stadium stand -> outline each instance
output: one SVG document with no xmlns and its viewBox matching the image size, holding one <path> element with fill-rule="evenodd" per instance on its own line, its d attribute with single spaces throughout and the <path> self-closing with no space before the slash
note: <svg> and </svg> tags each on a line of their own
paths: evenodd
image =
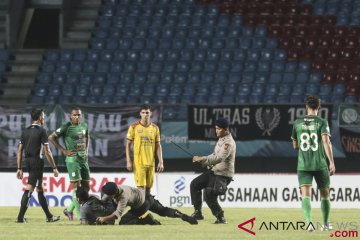
<svg viewBox="0 0 360 240">
<path fill-rule="evenodd" d="M 80 49 L 75 44 L 73 49 L 52 49 L 45 52 L 36 77 L 36 81 L 28 101 L 34 103 L 53 101 L 60 103 L 72 101 L 113 104 L 146 102 L 151 103 L 245 103 L 301 103 L 307 94 L 320 94 L 325 102 L 358 102 L 360 89 L 357 60 L 359 56 L 359 39 L 360 29 L 356 21 L 359 5 L 356 1 L 314 0 L 271 0 L 261 1 L 239 0 L 187 0 L 183 1 L 173 0 L 130 1 L 126 0 L 102 0 L 101 5 L 93 3 L 80 13 L 80 19 L 88 19 L 86 27 L 75 29 L 82 24 L 77 21 L 65 35 L 68 37 L 64 42 L 69 43 L 69 37 L 83 35 L 79 39 L 85 40 L 88 31 L 92 32 L 86 49 Z M 174 109 L 164 111 L 170 120 L 176 120 L 179 115 Z M 75 91 L 82 93 L 76 98 L 72 95 Z M 60 86 L 54 93 L 54 86 Z"/>
</svg>

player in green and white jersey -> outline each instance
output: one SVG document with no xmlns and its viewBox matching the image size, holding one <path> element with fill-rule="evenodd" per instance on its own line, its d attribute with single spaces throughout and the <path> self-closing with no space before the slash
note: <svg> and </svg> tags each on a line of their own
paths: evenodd
<svg viewBox="0 0 360 240">
<path fill-rule="evenodd" d="M 80 206 L 76 197 L 76 188 L 80 185 L 89 187 L 90 173 L 88 162 L 88 150 L 90 137 L 87 124 L 80 121 L 82 113 L 80 107 L 73 107 L 71 110 L 70 121 L 59 128 L 49 136 L 49 141 L 66 156 L 65 160 L 72 188 L 72 203 L 64 210 L 64 214 L 71 220 L 73 220 L 73 210 L 75 209 L 78 217 L 80 215 Z M 65 147 L 59 144 L 58 138 L 63 138 L 65 145 Z"/>
<path fill-rule="evenodd" d="M 320 108 L 320 99 L 316 96 L 308 96 L 306 100 L 306 109 L 307 115 L 299 118 L 294 123 L 291 137 L 294 149 L 298 149 L 298 162 L 297 169 L 299 184 L 302 196 L 302 207 L 305 217 L 307 223 L 312 222 L 312 215 L 310 197 L 313 177 L 314 178 L 320 191 L 321 201 L 321 208 L 323 219 L 323 225 L 322 230 L 329 230 L 329 224 L 330 202 L 329 198 L 330 176 L 335 173 L 335 168 L 333 156 L 332 147 L 330 140 L 330 130 L 327 120 L 317 116 Z M 327 158 L 329 162 L 329 166 L 328 167 Z M 311 231 L 315 229 L 307 229 Z"/>
</svg>

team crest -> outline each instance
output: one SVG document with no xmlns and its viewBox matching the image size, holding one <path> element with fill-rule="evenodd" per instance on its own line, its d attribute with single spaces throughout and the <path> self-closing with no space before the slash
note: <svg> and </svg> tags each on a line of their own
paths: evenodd
<svg viewBox="0 0 360 240">
<path fill-rule="evenodd" d="M 276 108 L 265 108 L 264 111 L 262 107 L 257 109 L 255 114 L 256 122 L 259 128 L 263 131 L 262 135 L 265 136 L 263 135 L 271 136 L 271 132 L 277 127 L 280 121 L 280 113 L 278 109 Z"/>
<path fill-rule="evenodd" d="M 139 128 L 137 131 L 139 132 L 137 133 L 142 133 L 143 132 L 143 128 Z"/>
</svg>

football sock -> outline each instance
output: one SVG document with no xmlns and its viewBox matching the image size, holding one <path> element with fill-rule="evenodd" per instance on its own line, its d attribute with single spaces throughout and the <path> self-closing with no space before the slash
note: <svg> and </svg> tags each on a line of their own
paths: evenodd
<svg viewBox="0 0 360 240">
<path fill-rule="evenodd" d="M 310 197 L 306 196 L 304 197 L 302 197 L 302 208 L 304 213 L 305 219 L 307 224 L 311 222 L 312 222 L 312 213 L 311 206 Z"/>
<path fill-rule="evenodd" d="M 48 204 L 44 195 L 44 193 L 45 192 L 42 191 L 38 192 L 38 199 L 41 206 L 43 210 L 47 217 L 47 218 L 51 218 L 52 216 L 52 215 L 49 210 L 48 208 Z"/>
<path fill-rule="evenodd" d="M 29 200 L 31 199 L 32 191 L 26 190 L 25 190 L 22 197 L 21 201 L 21 205 L 20 210 L 18 216 L 18 220 L 22 220 L 23 219 L 25 214 L 28 207 Z"/>
<path fill-rule="evenodd" d="M 75 208 L 74 201 L 73 203 L 74 196 L 74 194 L 76 198 L 76 190 L 73 189 L 72 192 L 72 199 L 71 204 L 67 207 L 67 211 L 69 212 L 73 212 L 73 211 Z"/>
<path fill-rule="evenodd" d="M 330 200 L 328 199 L 321 199 L 321 208 L 323 223 L 325 225 L 327 225 L 329 221 L 330 205 Z"/>
<path fill-rule="evenodd" d="M 76 212 L 76 216 L 79 220 L 80 218 L 80 205 L 78 201 L 77 202 L 76 193 L 76 188 L 72 190 L 72 202 L 74 206 Z"/>
</svg>

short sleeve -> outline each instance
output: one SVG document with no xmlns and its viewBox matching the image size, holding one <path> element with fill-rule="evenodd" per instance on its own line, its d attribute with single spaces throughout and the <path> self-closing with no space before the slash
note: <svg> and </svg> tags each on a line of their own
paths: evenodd
<svg viewBox="0 0 360 240">
<path fill-rule="evenodd" d="M 56 132 L 54 132 L 57 137 L 61 137 L 65 136 L 66 132 L 68 128 L 68 124 L 65 124 L 63 125 L 59 128 L 54 131 Z"/>
<path fill-rule="evenodd" d="M 135 135 L 134 127 L 132 126 L 130 126 L 128 130 L 127 137 L 127 139 L 133 141 L 134 139 L 134 133 Z"/>
<path fill-rule="evenodd" d="M 20 140 L 19 144 L 23 144 L 24 142 L 24 132 L 22 132 L 20 139 Z"/>
<path fill-rule="evenodd" d="M 323 135 L 325 134 L 331 136 L 330 131 L 329 125 L 327 120 L 324 119 L 323 122 L 321 129 L 321 134 Z"/>
<path fill-rule="evenodd" d="M 48 137 L 47 133 L 45 129 L 42 129 L 41 142 L 43 144 L 47 144 L 48 142 Z"/>
<path fill-rule="evenodd" d="M 291 137 L 292 140 L 297 140 L 296 124 L 296 121 L 293 125 Z"/>
<path fill-rule="evenodd" d="M 160 131 L 158 127 L 156 127 L 157 131 L 156 130 L 156 134 L 157 132 L 155 142 L 160 142 L 161 141 L 160 132 Z"/>
</svg>

